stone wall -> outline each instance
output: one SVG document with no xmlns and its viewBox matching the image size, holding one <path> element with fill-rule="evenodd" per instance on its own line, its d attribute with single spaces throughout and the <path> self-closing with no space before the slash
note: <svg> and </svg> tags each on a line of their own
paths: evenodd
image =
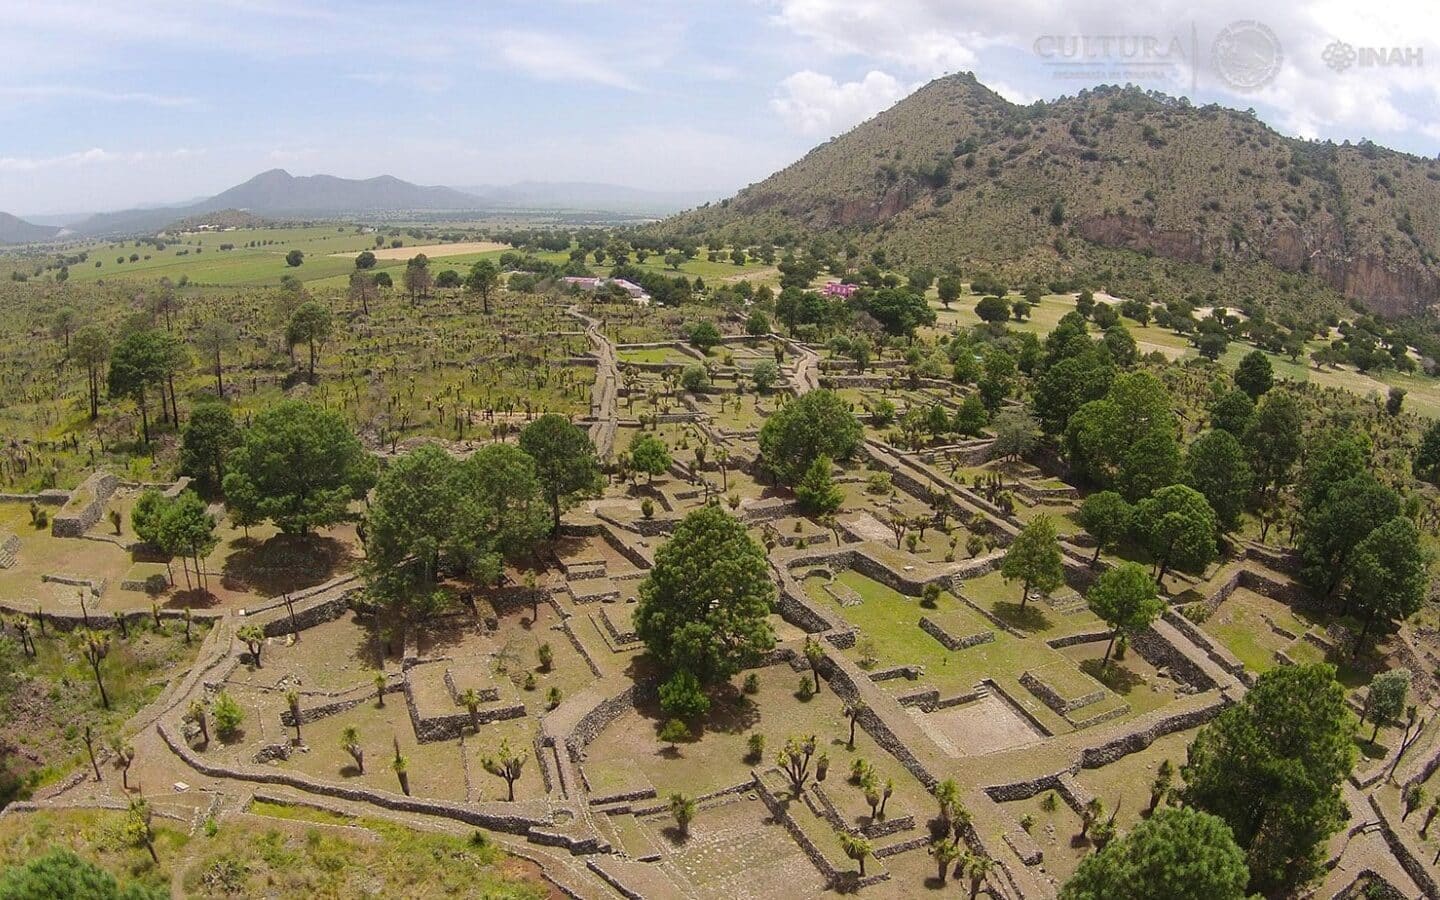
<svg viewBox="0 0 1440 900">
<path fill-rule="evenodd" d="M 376 691 L 372 688 L 359 691 L 356 695 L 306 708 L 302 707 L 300 711 L 300 725 L 304 725 L 351 709 L 365 702 L 376 699 Z M 295 717 L 288 707 L 280 715 L 281 724 L 289 729 L 295 727 Z M 385 694 L 398 693 L 404 690 L 404 684 L 399 680 L 394 683 L 386 683 Z"/>
<path fill-rule="evenodd" d="M 162 722 L 156 722 L 156 730 L 169 749 L 190 767 L 207 776 L 291 787 L 303 791 L 355 802 L 367 803 L 391 810 L 443 817 L 492 830 L 527 836 L 534 829 L 551 823 L 551 816 L 544 802 L 516 803 L 458 804 L 399 795 L 380 790 L 318 781 L 285 770 L 255 770 L 211 763 L 197 755 Z M 581 841 L 574 841 L 577 847 L 583 846 Z"/>
<path fill-rule="evenodd" d="M 109 472 L 96 471 L 86 478 L 71 494 L 66 503 L 52 518 L 51 536 L 60 537 L 78 537 L 98 522 L 103 514 L 109 499 L 119 484 L 118 478 Z"/>
<path fill-rule="evenodd" d="M 476 715 L 472 717 L 467 709 L 452 713 L 423 717 L 415 701 L 410 679 L 410 670 L 414 665 L 406 665 L 403 672 L 403 688 L 407 707 L 417 741 L 423 743 L 457 739 L 472 725 L 523 717 L 528 713 L 524 704 L 519 702 L 477 710 Z"/>
<path fill-rule="evenodd" d="M 1248 686 L 1253 685 L 1254 677 L 1241 662 L 1217 645 L 1185 616 L 1173 609 L 1167 609 L 1162 616 L 1165 622 L 1172 626 L 1203 651 L 1212 662 Z"/>
<path fill-rule="evenodd" d="M 1166 668 L 1174 679 L 1196 692 L 1202 692 L 1217 687 L 1216 682 L 1207 672 L 1151 627 L 1130 636 L 1128 647 L 1157 669 Z"/>
<path fill-rule="evenodd" d="M 1423 890 L 1427 898 L 1440 898 L 1440 886 L 1422 859 L 1418 858 L 1407 842 L 1396 831 L 1387 812 L 1378 801 L 1373 793 L 1366 797 L 1381 825 L 1382 833 L 1387 845 L 1398 862 L 1415 883 Z"/>
<path fill-rule="evenodd" d="M 985 687 L 990 693 L 1000 698 L 1005 703 L 1012 713 L 1026 721 L 1037 733 L 1046 737 L 1054 736 L 1052 730 L 1041 721 L 994 679 L 988 677 L 981 680 L 980 685 Z M 942 701 L 941 709 L 946 702 Z"/>
<path fill-rule="evenodd" d="M 939 781 L 924 765 L 876 712 L 867 705 L 857 717 L 856 722 L 881 748 L 897 759 L 928 791 Z M 820 662 L 820 672 L 829 682 L 832 690 L 844 701 L 849 702 L 858 698 L 860 694 L 848 660 L 826 654 Z"/>
<path fill-rule="evenodd" d="M 603 677 L 601 670 L 583 643 L 579 639 L 570 623 L 570 617 L 565 617 L 556 628 L 564 634 L 571 645 L 583 658 L 592 674 L 597 678 Z"/>
<path fill-rule="evenodd" d="M 54 489 L 50 489 L 35 493 L 0 493 L 0 503 L 29 503 L 34 502 L 43 505 L 60 506 L 66 503 L 70 496 L 70 492 Z"/>
<path fill-rule="evenodd" d="M 780 822 L 803 852 L 825 879 L 828 886 L 834 886 L 850 873 L 843 873 L 835 868 L 828 858 L 791 816 L 786 805 L 776 796 L 760 773 L 752 772 L 754 787 L 757 795 L 765 805 L 775 821 Z M 771 770 L 765 774 L 779 778 L 780 774 L 778 770 Z"/>
<path fill-rule="evenodd" d="M 991 800 L 997 803 L 1004 803 L 1028 799 L 1048 790 L 1060 790 L 1060 773 L 1051 773 L 1036 778 L 1003 784 L 987 786 L 984 790 Z"/>
<path fill-rule="evenodd" d="M 1076 710 L 1104 699 L 1105 693 L 1103 688 L 1090 692 L 1079 697 L 1067 699 L 1061 696 L 1050 686 L 1030 672 L 1025 670 L 1017 680 L 1047 706 L 1058 714 L 1065 716 Z"/>
<path fill-rule="evenodd" d="M 1098 745 L 1083 748 L 1079 754 L 1078 767 L 1088 769 L 1100 768 L 1148 747 L 1158 738 L 1176 732 L 1198 727 L 1209 721 L 1230 704 L 1230 700 L 1222 694 L 1202 707 L 1148 720 L 1146 716 L 1136 721 L 1136 727 L 1119 736 Z"/>
<path fill-rule="evenodd" d="M 922 616 L 919 622 L 919 627 L 938 641 L 948 650 L 953 651 L 961 650 L 984 643 L 993 642 L 995 638 L 994 631 L 985 631 L 970 635 L 959 637 L 952 636 L 942 627 L 926 616 Z"/>
<path fill-rule="evenodd" d="M 608 522 L 602 520 L 594 523 L 563 523 L 560 534 L 564 536 L 600 537 L 614 550 L 642 570 L 651 568 L 651 563 L 639 550 L 617 536 Z"/>
<path fill-rule="evenodd" d="M 1035 866 L 1043 861 L 1043 852 L 1031 835 L 1022 828 L 1016 827 L 1007 831 L 1002 835 L 1005 842 L 1022 862 L 1028 866 Z"/>
<path fill-rule="evenodd" d="M 293 624 L 287 610 L 261 627 L 266 637 L 275 637 L 313 628 L 341 617 L 350 609 L 352 599 L 362 592 L 362 588 L 351 588 L 323 601 L 306 606 L 298 602 Z"/>
<path fill-rule="evenodd" d="M 876 683 L 901 678 L 909 680 L 917 680 L 925 674 L 925 666 L 911 664 L 876 670 L 868 673 L 869 680 Z"/>
<path fill-rule="evenodd" d="M 7 531 L 0 531 L 0 568 L 10 568 L 16 563 L 21 546 L 21 540 L 15 533 Z"/>
<path fill-rule="evenodd" d="M 1123 702 L 1119 705 L 1099 714 L 1084 718 L 1066 718 L 1077 731 L 1093 727 L 1128 715 L 1131 710 L 1128 702 Z"/>
<path fill-rule="evenodd" d="M 610 724 L 624 713 L 635 709 L 643 691 L 655 691 L 655 685 L 648 683 L 635 682 L 616 695 L 600 702 L 580 718 L 565 739 L 566 749 L 571 760 L 578 763 L 583 759 L 584 749 Z"/>
</svg>

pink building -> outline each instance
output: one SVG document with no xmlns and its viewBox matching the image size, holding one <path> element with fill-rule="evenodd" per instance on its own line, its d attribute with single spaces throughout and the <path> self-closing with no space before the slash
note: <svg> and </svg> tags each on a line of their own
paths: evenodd
<svg viewBox="0 0 1440 900">
<path fill-rule="evenodd" d="M 849 298 L 859 289 L 858 285 L 839 282 L 837 281 L 830 281 L 825 284 L 822 291 L 825 295 L 834 297 Z"/>
</svg>

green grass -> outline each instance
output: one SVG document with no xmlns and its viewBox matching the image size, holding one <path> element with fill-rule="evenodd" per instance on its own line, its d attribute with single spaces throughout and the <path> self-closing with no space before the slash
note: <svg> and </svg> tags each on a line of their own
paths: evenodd
<svg viewBox="0 0 1440 900">
<path fill-rule="evenodd" d="M 288 820 L 331 825 L 351 825 L 356 823 L 355 817 L 315 807 L 298 804 L 280 804 L 256 799 L 250 804 L 247 811 L 253 814 Z"/>
<path fill-rule="evenodd" d="M 191 658 L 205 637 L 206 626 L 197 621 L 192 627 L 192 643 L 183 643 L 183 625 L 168 621 L 161 633 L 142 623 L 131 626 L 128 640 L 113 632 L 109 651 L 100 664 L 101 675 L 110 699 L 110 709 L 103 709 L 93 673 L 85 658 L 78 634 L 57 635 L 53 630 L 43 637 L 33 630 L 38 651 L 34 658 L 25 657 L 12 637 L 0 638 L 0 666 L 9 667 L 24 676 L 24 682 L 0 679 L 0 725 L 17 724 L 6 736 L 45 761 L 31 776 L 39 785 L 57 780 L 81 765 L 88 765 L 82 739 L 84 725 L 92 726 L 98 746 L 120 733 L 126 720 L 161 693 L 164 675 Z"/>
<path fill-rule="evenodd" d="M 370 834 L 347 834 L 305 826 L 308 820 L 297 816 L 278 816 L 274 828 L 242 819 L 222 819 L 214 836 L 190 836 L 175 821 L 155 817 L 157 866 L 143 848 L 132 845 L 122 837 L 123 813 L 92 810 L 58 810 L 10 817 L 0 822 L 0 864 L 9 865 L 28 860 L 53 847 L 64 847 L 126 879 L 169 892 L 172 883 L 179 883 L 188 896 L 300 896 L 334 898 L 368 895 L 421 897 L 458 896 L 505 900 L 537 900 L 549 894 L 530 868 L 518 871 L 503 852 L 488 842 L 417 831 L 382 820 L 360 820 Z"/>
<path fill-rule="evenodd" d="M 847 570 L 836 577 L 862 597 L 863 603 L 842 608 L 823 588 L 824 579 L 818 576 L 805 581 L 808 594 L 818 602 L 828 606 L 859 629 L 857 648 L 847 652 L 858 660 L 870 649 L 879 660 L 877 668 L 905 665 L 923 665 L 926 674 L 916 683 L 902 679 L 880 682 L 882 689 L 905 693 L 924 685 L 937 687 L 943 696 L 967 690 L 984 678 L 992 678 L 1053 729 L 1065 730 L 1064 722 L 1019 685 L 1018 678 L 1025 671 L 1042 671 L 1077 696 L 1097 688 L 1064 654 L 1049 647 L 1041 638 L 1018 638 L 997 629 L 948 593 L 943 593 L 935 610 L 924 609 L 917 598 L 908 598 L 856 572 Z M 957 651 L 949 651 L 917 624 L 923 614 L 958 632 L 994 631 L 996 640 Z M 1067 631 L 1084 628 L 1066 617 Z M 1155 705 L 1161 705 L 1169 697 L 1157 696 Z M 1132 703 L 1132 708 L 1154 706 Z"/>
<path fill-rule="evenodd" d="M 1375 395 L 1383 399 L 1391 386 L 1407 390 L 1406 408 L 1428 417 L 1440 417 L 1440 379 L 1418 374 L 1405 374 L 1390 370 L 1365 375 L 1350 367 L 1318 369 L 1308 363 L 1308 354 L 1325 343 L 1315 341 L 1308 344 L 1299 362 L 1292 362 L 1288 356 L 1265 352 L 1277 378 L 1343 389 L 1362 397 Z M 1186 337 L 1153 324 L 1142 326 L 1133 320 L 1121 319 L 1135 339 L 1142 354 L 1158 350 L 1174 360 L 1198 358 L 1198 352 Z M 1062 316 L 1076 308 L 1072 295 L 1045 295 L 1024 321 L 1009 320 L 1006 324 L 1012 329 L 1044 336 L 1054 328 Z M 973 311 L 979 296 L 965 293 L 946 311 L 935 301 L 931 305 L 937 311 L 938 321 L 933 329 L 923 330 L 933 335 L 947 333 L 957 326 L 971 327 L 981 322 Z M 1232 340 L 1218 361 L 1228 369 L 1235 369 L 1243 357 L 1256 349 L 1252 344 Z"/>
</svg>

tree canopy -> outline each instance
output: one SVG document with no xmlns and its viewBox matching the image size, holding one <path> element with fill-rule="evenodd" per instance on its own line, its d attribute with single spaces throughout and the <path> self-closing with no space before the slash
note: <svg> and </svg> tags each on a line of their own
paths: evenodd
<svg viewBox="0 0 1440 900">
<path fill-rule="evenodd" d="M 243 434 L 241 444 L 231 452 L 223 485 L 227 506 L 252 523 L 269 518 L 286 534 L 306 534 L 318 527 L 332 525 L 344 518 L 351 502 L 362 497 L 374 482 L 374 464 L 339 412 L 299 401 L 286 400 L 262 410 Z"/>
<path fill-rule="evenodd" d="M 180 471 L 189 475 L 205 490 L 214 492 L 220 488 L 224 475 L 226 459 L 230 451 L 240 443 L 240 433 L 229 407 L 222 402 L 198 403 L 192 410 L 182 432 L 182 442 L 180 458 Z"/>
<path fill-rule="evenodd" d="M 552 535 L 559 530 L 561 512 L 584 495 L 598 491 L 603 480 L 594 446 L 587 433 L 561 415 L 549 412 L 528 424 L 520 433 L 519 445 L 534 461 L 538 480 L 550 504 L 552 513 Z"/>
<path fill-rule="evenodd" d="M 1103 399 L 1085 403 L 1071 416 L 1066 433 L 1066 443 L 1072 465 L 1084 477 L 1103 487 L 1116 489 L 1132 503 L 1158 488 L 1177 481 L 1180 467 L 1180 450 L 1176 439 L 1177 425 L 1169 393 L 1158 379 L 1148 372 L 1138 371 L 1118 375 Z"/>
<path fill-rule="evenodd" d="M 10 866 L 0 870 L 0 896 L 8 900 L 52 900 L 56 898 L 70 898 L 74 900 L 159 900 L 170 897 L 168 891 L 133 882 L 122 885 L 107 871 L 81 858 L 68 849 L 56 847 L 24 863 Z"/>
<path fill-rule="evenodd" d="M 1428 591 L 1430 555 L 1422 545 L 1419 530 L 1408 517 L 1395 516 L 1369 533 L 1354 549 L 1349 556 L 1346 574 L 1346 604 L 1365 622 L 1358 640 L 1362 644 L 1374 625 L 1402 620 L 1419 611 Z"/>
<path fill-rule="evenodd" d="M 672 463 L 672 458 L 666 443 L 650 431 L 640 431 L 632 438 L 629 449 L 632 462 L 636 471 L 645 473 L 653 481 L 654 476 L 665 473 Z"/>
<path fill-rule="evenodd" d="M 1228 431 L 1214 429 L 1203 433 L 1190 444 L 1185 455 L 1184 482 L 1203 495 L 1214 511 L 1220 527 L 1227 531 L 1236 527 L 1253 485 L 1253 474 L 1245 452 L 1239 441 Z"/>
<path fill-rule="evenodd" d="M 1352 768 L 1356 752 L 1352 741 L 1355 721 L 1345 702 L 1345 693 L 1328 664 L 1282 666 L 1262 674 L 1241 702 L 1223 711 L 1198 733 L 1182 771 L 1184 803 L 1218 816 L 1229 825 L 1239 846 L 1245 850 L 1250 876 L 1249 890 L 1270 893 L 1304 884 L 1320 873 L 1325 842 L 1342 824 L 1346 814 L 1339 787 Z"/>
<path fill-rule="evenodd" d="M 1121 634 L 1132 635 L 1148 627 L 1163 611 L 1165 603 L 1157 594 L 1156 585 L 1142 565 L 1132 562 L 1124 562 L 1102 573 L 1086 594 L 1086 599 L 1091 610 L 1111 628 L 1111 636 L 1103 661 L 1107 663 L 1116 637 Z"/>
<path fill-rule="evenodd" d="M 795 484 L 819 456 L 826 455 L 835 460 L 849 459 L 861 441 L 862 427 L 847 405 L 837 394 L 824 388 L 807 393 L 781 407 L 766 420 L 759 434 L 761 456 L 765 466 L 786 484 Z"/>
<path fill-rule="evenodd" d="M 149 443 L 149 392 L 153 389 L 163 389 L 164 380 L 178 367 L 178 357 L 183 351 L 170 333 L 157 330 L 142 330 L 128 334 L 120 340 L 111 353 L 107 389 L 111 399 L 128 398 L 135 402 L 141 414 L 143 439 Z"/>
<path fill-rule="evenodd" d="M 1060 900 L 1150 900 L 1161 897 L 1171 900 L 1244 900 L 1249 876 L 1243 852 L 1237 845 L 1226 823 L 1214 815 L 1184 807 L 1159 809 L 1149 818 L 1141 821 L 1128 835 L 1086 858 L 1060 892 Z"/>
<path fill-rule="evenodd" d="M 1214 558 L 1216 553 L 1216 521 L 1214 513 L 1202 494 L 1185 485 L 1173 485 L 1156 491 L 1137 505 L 1132 525 L 1151 554 L 1157 566 L 1156 580 L 1161 582 L 1172 567 L 1192 571 L 1200 570 Z"/>
<path fill-rule="evenodd" d="M 1257 349 L 1246 354 L 1241 360 L 1234 375 L 1236 386 L 1255 401 L 1268 392 L 1274 383 L 1273 368 L 1267 355 L 1262 351 Z"/>
<path fill-rule="evenodd" d="M 1023 609 L 1032 589 L 1046 595 L 1059 588 L 1064 582 L 1063 558 L 1059 547 L 1056 530 L 1050 518 L 1042 514 L 1031 520 L 1015 538 L 1007 549 L 1000 571 L 1005 581 L 1019 580 L 1022 584 L 1021 605 Z"/>
<path fill-rule="evenodd" d="M 654 659 L 669 672 L 686 671 L 708 686 L 728 678 L 743 666 L 752 664 L 773 646 L 775 637 L 767 618 L 777 595 L 763 549 L 747 532 L 744 525 L 713 504 L 691 512 L 677 526 L 671 538 L 657 550 L 654 566 L 639 588 L 639 601 L 633 616 L 636 631 Z"/>
</svg>

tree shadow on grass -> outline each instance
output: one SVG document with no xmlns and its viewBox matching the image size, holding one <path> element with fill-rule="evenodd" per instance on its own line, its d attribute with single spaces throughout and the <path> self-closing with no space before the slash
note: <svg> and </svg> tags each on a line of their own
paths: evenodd
<svg viewBox="0 0 1440 900">
<path fill-rule="evenodd" d="M 1383 744 L 1369 740 L 1368 735 L 1354 737 L 1353 742 L 1361 754 L 1368 759 L 1382 759 L 1388 756 L 1390 748 Z"/>
<path fill-rule="evenodd" d="M 996 601 L 992 608 L 993 614 L 1006 624 L 1024 631 L 1036 632 L 1048 630 L 1053 623 L 1049 617 L 1036 605 L 1036 601 L 1031 601 L 1022 608 L 1020 602 Z"/>
<path fill-rule="evenodd" d="M 748 696 L 728 686 L 719 690 L 712 698 L 712 705 L 704 723 L 707 730 L 735 734 L 747 732 L 753 729 L 760 721 L 760 711 L 758 705 Z"/>
<path fill-rule="evenodd" d="M 1112 658 L 1107 665 L 1098 659 L 1085 659 L 1078 664 L 1081 671 L 1095 679 L 1114 692 L 1121 695 L 1127 695 L 1146 682 L 1141 676 L 1118 662 Z"/>
<path fill-rule="evenodd" d="M 219 735 L 212 724 L 211 738 L 218 738 L 218 743 L 223 747 L 228 747 L 243 744 L 247 737 L 247 731 L 243 728 L 237 728 L 227 735 Z M 207 750 L 209 742 L 203 742 Z"/>
<path fill-rule="evenodd" d="M 669 825 L 659 828 L 660 832 L 671 845 L 678 848 L 688 842 L 689 836 L 681 831 L 677 825 Z"/>
<path fill-rule="evenodd" d="M 194 588 L 189 590 L 177 590 L 164 602 L 163 607 L 169 609 L 205 609 L 213 607 L 218 604 L 218 598 L 210 591 L 199 588 Z"/>
<path fill-rule="evenodd" d="M 860 889 L 860 876 L 858 871 L 837 872 L 831 888 L 838 894 L 857 894 Z"/>
<path fill-rule="evenodd" d="M 223 585 L 229 590 L 273 596 L 322 583 L 335 575 L 341 566 L 350 556 L 350 546 L 335 538 L 315 535 L 303 536 L 279 534 L 264 541 L 243 538 L 231 543 L 235 550 L 226 557 L 222 569 Z"/>
</svg>

